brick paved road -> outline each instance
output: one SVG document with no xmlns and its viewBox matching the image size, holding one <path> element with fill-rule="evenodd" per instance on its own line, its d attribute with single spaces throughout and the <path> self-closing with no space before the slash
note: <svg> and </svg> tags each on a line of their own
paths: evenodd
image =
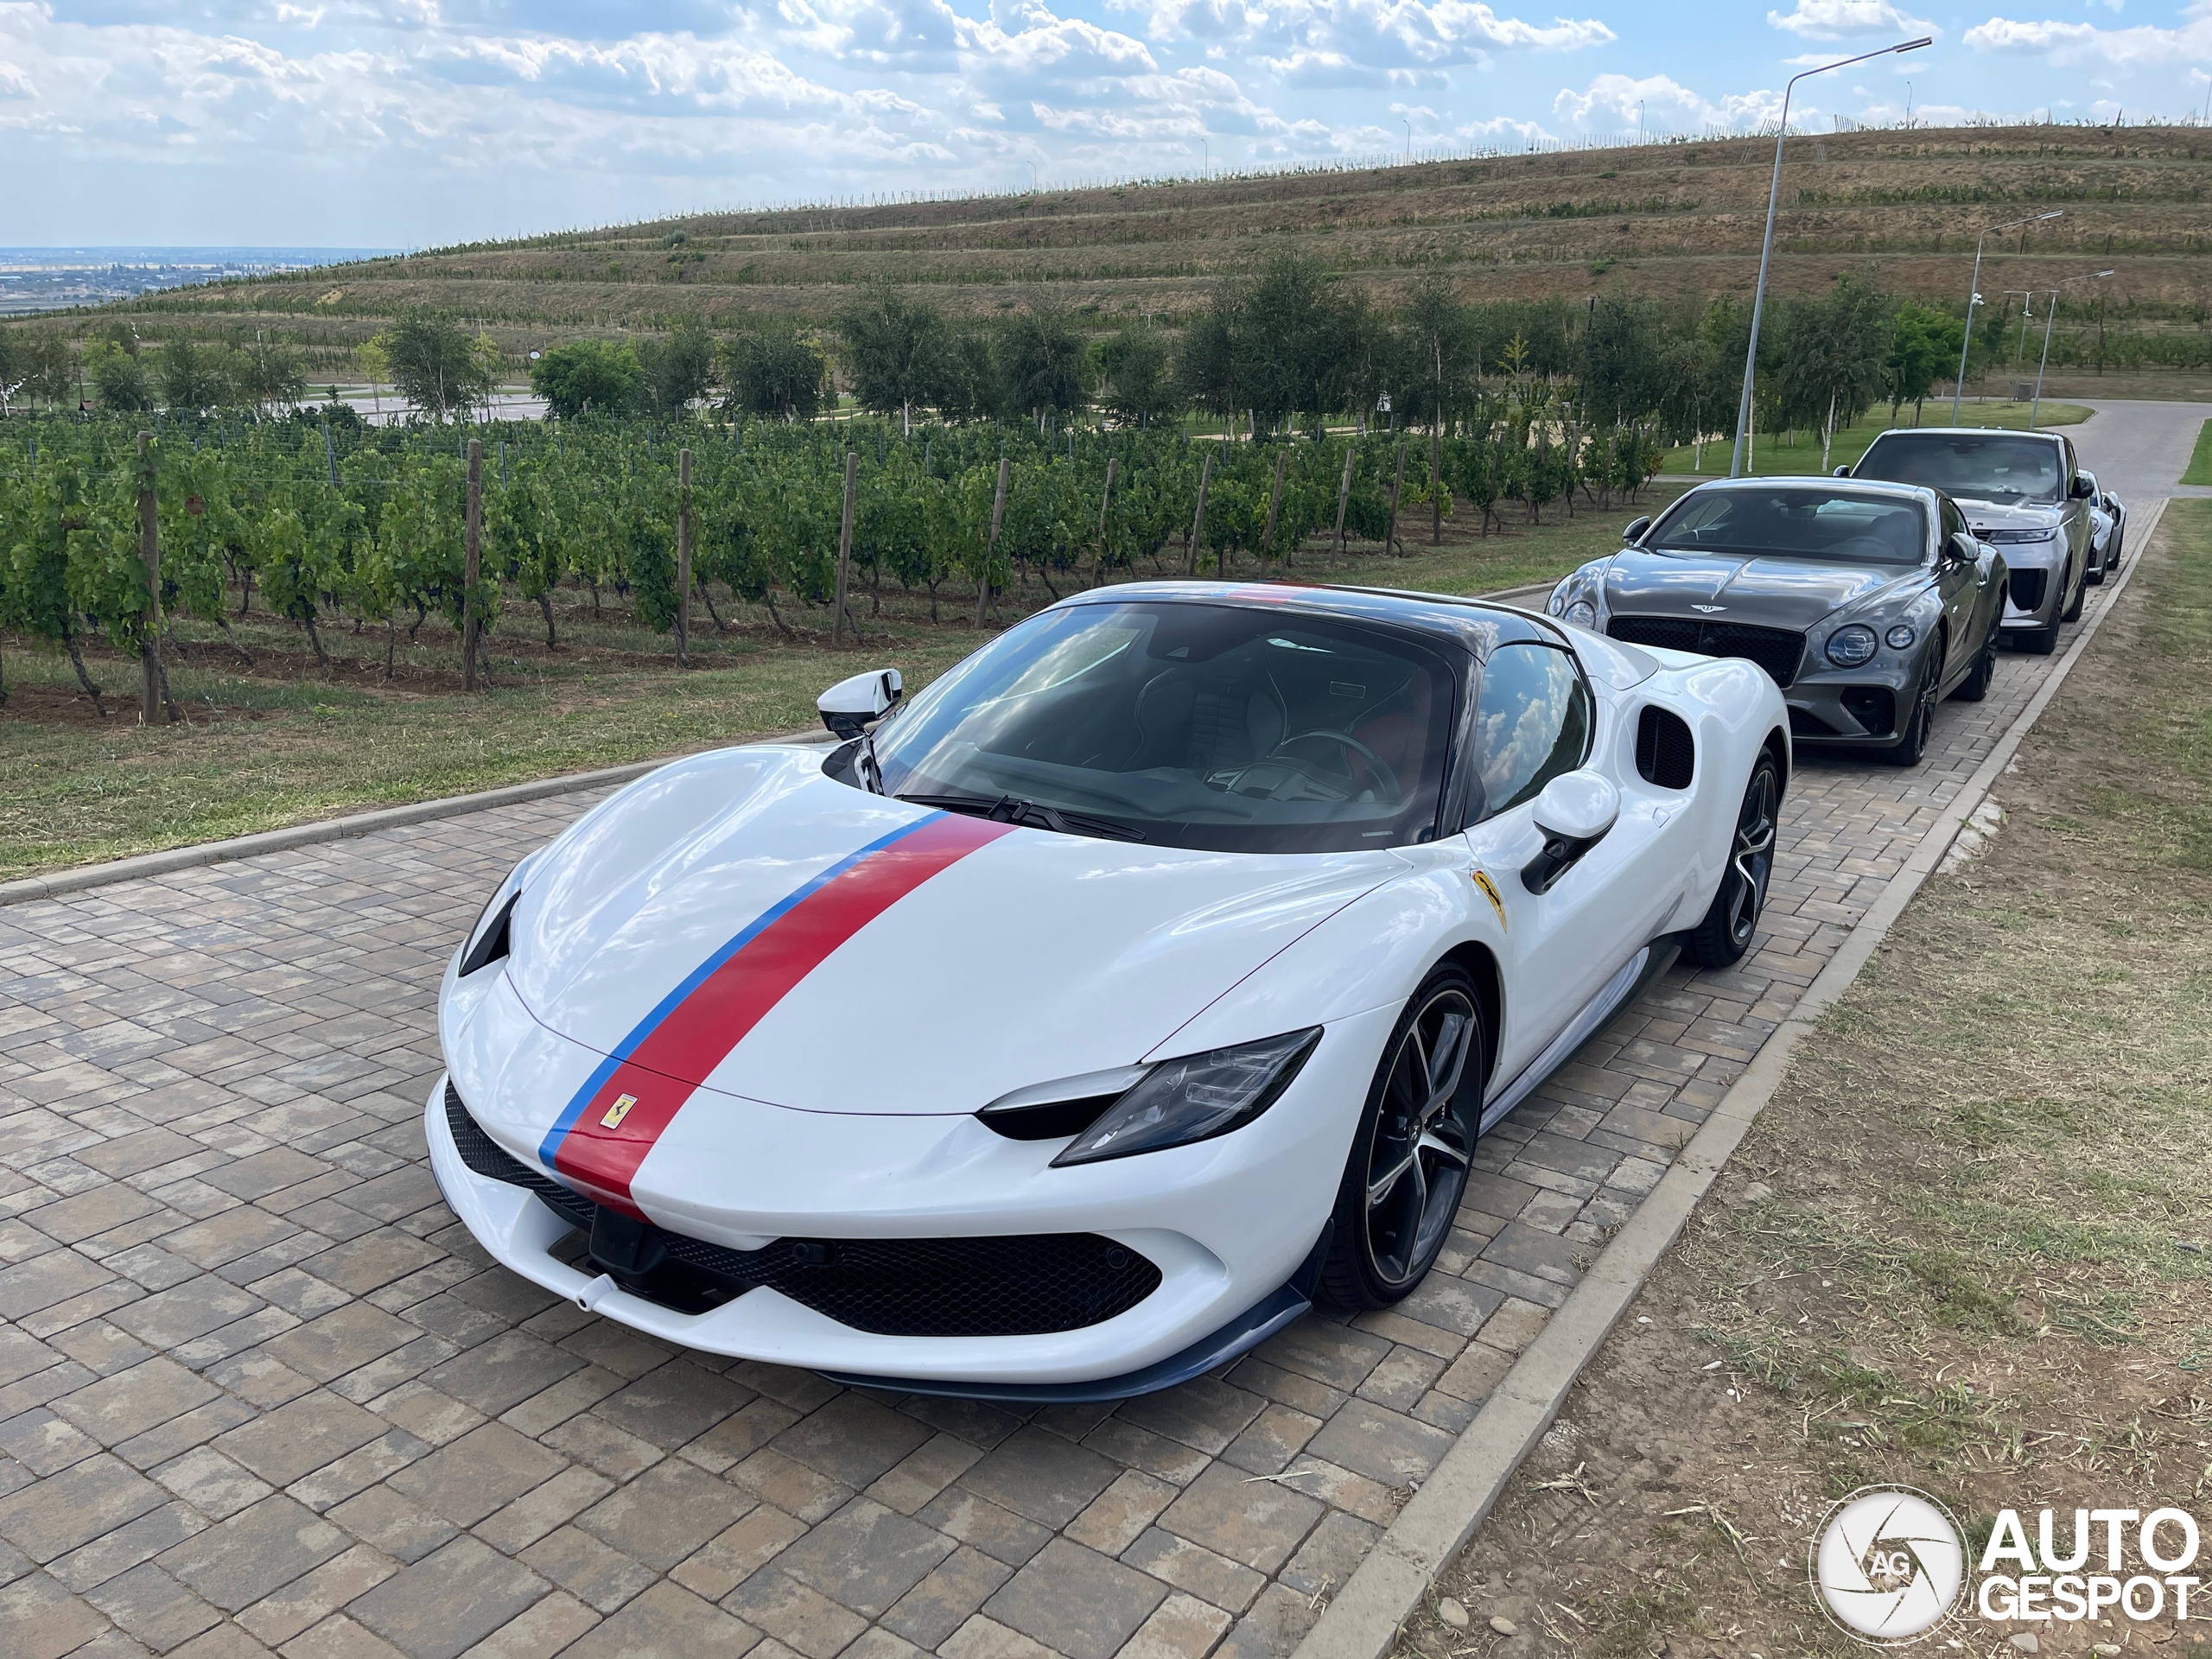
<svg viewBox="0 0 2212 1659">
<path fill-rule="evenodd" d="M 1401 1310 L 1345 1323 L 1312 1317 L 1221 1375 L 1118 1407 L 1006 1409 L 842 1390 L 809 1374 L 674 1350 L 582 1313 L 491 1265 L 442 1206 L 424 1160 L 421 1105 L 439 1068 L 432 1001 L 443 961 L 496 877 L 588 804 L 576 796 L 0 910 L 0 1631 L 10 1659 L 138 1653 L 318 1656 L 757 1655 L 759 1659 L 897 1659 L 923 1649 L 960 1659 L 1156 1659 L 1287 1652 L 1716 1100 L 2047 672 L 2048 659 L 2005 655 L 1989 702 L 1945 706 L 1930 760 L 1909 772 L 1808 760 L 1796 779 L 1763 943 L 1736 972 L 1669 976 L 1490 1138 L 1440 1269 Z"/>
</svg>

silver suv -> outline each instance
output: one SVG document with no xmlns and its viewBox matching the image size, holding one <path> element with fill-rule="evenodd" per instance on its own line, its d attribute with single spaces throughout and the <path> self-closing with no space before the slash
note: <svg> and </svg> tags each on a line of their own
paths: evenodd
<svg viewBox="0 0 2212 1659">
<path fill-rule="evenodd" d="M 1931 486 L 1951 496 L 1967 513 L 1974 537 L 2000 550 L 2010 575 L 2001 629 L 2030 651 L 2046 655 L 2056 649 L 2061 624 L 2079 617 L 2094 553 L 2092 507 L 2094 480 L 2081 472 L 2072 444 L 2063 434 L 1961 428 L 1892 429 L 1877 438 L 1849 474 L 1856 478 Z"/>
</svg>

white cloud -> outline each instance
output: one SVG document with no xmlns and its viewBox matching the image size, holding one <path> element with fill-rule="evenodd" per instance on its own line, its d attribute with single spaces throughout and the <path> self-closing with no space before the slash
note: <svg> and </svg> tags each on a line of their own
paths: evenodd
<svg viewBox="0 0 2212 1659">
<path fill-rule="evenodd" d="M 1598 75 L 1583 92 L 1562 88 L 1553 101 L 1554 115 L 1571 127 L 1613 130 L 1633 130 L 1637 124 L 1640 105 L 1646 131 L 1653 132 L 1757 128 L 1778 118 L 1783 94 L 1770 89 L 1729 94 L 1713 102 L 1663 74 L 1636 79 L 1615 73 Z"/>
<path fill-rule="evenodd" d="M 2145 26 L 2106 29 L 2089 23 L 2052 21 L 2022 21 L 1995 17 L 1967 30 L 1961 38 L 1966 45 L 1980 52 L 2043 56 L 2062 69 L 2091 63 L 2123 67 L 2170 67 L 2176 59 L 2212 59 L 2212 20 L 2199 5 L 2190 21 L 2178 29 Z"/>
<path fill-rule="evenodd" d="M 1766 14 L 1769 25 L 1811 39 L 1832 41 L 1880 33 L 1900 38 L 1938 34 L 1934 24 L 1909 16 L 1889 0 L 1796 0 L 1795 10 L 1786 14 L 1770 10 Z"/>
</svg>

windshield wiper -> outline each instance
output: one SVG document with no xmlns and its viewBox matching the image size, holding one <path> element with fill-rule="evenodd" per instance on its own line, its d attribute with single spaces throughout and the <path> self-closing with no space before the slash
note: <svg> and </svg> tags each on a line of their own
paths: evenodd
<svg viewBox="0 0 2212 1659">
<path fill-rule="evenodd" d="M 1064 834 L 1084 835 L 1129 842 L 1145 842 L 1146 835 L 1133 827 L 1108 818 L 1066 810 L 1004 795 L 995 798 L 958 794 L 906 794 L 894 797 L 908 803 L 983 817 L 996 822 L 1039 827 Z"/>
</svg>

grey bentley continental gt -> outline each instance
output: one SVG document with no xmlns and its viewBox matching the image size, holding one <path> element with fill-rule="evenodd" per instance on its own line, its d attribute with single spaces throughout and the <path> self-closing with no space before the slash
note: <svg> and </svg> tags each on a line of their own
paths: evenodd
<svg viewBox="0 0 2212 1659">
<path fill-rule="evenodd" d="M 1720 480 L 1692 489 L 1656 518 L 1632 521 L 1618 552 L 1583 566 L 1558 584 L 1548 604 L 1551 615 L 1634 644 L 1753 660 L 1781 687 L 1797 741 L 1866 748 L 1898 765 L 1914 764 L 1925 752 L 1936 703 L 1948 695 L 1980 702 L 1993 677 L 2008 575 L 2004 556 L 1973 534 L 1959 506 L 1935 488 L 1815 477 Z"/>
</svg>

